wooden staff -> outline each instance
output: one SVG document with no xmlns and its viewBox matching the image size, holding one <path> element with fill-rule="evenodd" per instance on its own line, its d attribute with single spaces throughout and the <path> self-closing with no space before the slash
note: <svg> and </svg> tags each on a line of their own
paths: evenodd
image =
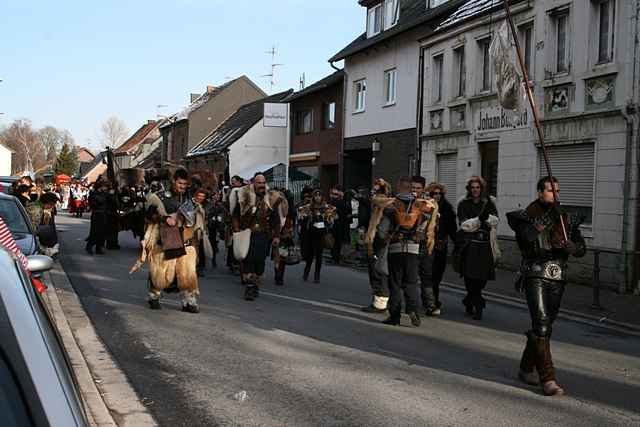
<svg viewBox="0 0 640 427">
<path fill-rule="evenodd" d="M 503 0 L 507 17 L 514 40 L 519 63 L 525 81 L 526 93 L 532 112 L 534 118 L 534 122 L 540 143 L 547 172 L 550 179 L 553 177 L 549 158 L 544 139 L 543 131 L 538 112 L 529 81 L 529 77 L 520 45 L 515 25 L 510 11 L 509 0 Z M 549 182 L 552 188 L 555 206 L 559 205 L 559 195 L 553 182 Z M 561 215 L 560 220 L 562 229 L 563 243 L 567 243 L 567 233 L 564 221 Z"/>
</svg>

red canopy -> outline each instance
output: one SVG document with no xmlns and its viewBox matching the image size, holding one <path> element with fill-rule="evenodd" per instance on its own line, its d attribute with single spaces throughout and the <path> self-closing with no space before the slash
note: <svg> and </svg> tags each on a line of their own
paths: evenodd
<svg viewBox="0 0 640 427">
<path fill-rule="evenodd" d="M 60 175 L 56 176 L 55 180 L 56 184 L 65 184 L 70 182 L 72 178 L 67 175 L 63 174 Z"/>
</svg>

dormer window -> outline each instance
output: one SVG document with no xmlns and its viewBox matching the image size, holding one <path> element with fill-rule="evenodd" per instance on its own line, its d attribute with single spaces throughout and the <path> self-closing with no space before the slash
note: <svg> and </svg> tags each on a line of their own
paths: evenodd
<svg viewBox="0 0 640 427">
<path fill-rule="evenodd" d="M 378 34 L 382 31 L 383 25 L 383 4 L 379 4 L 368 9 L 367 22 L 367 37 L 369 38 L 374 36 Z"/>
<path fill-rule="evenodd" d="M 367 37 L 370 38 L 396 25 L 399 18 L 399 0 L 383 0 L 376 5 L 369 8 L 367 12 Z"/>
</svg>

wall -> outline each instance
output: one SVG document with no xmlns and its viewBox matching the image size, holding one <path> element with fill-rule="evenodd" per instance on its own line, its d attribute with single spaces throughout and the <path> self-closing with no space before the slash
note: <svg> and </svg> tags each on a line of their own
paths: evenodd
<svg viewBox="0 0 640 427">
<path fill-rule="evenodd" d="M 287 128 L 264 127 L 261 119 L 241 138 L 231 145 L 229 155 L 229 165 L 230 175 L 240 174 L 250 168 L 261 166 L 271 166 L 278 163 L 286 163 L 287 154 L 286 149 L 286 136 Z"/>
<path fill-rule="evenodd" d="M 406 34 L 398 36 L 388 41 L 383 42 L 373 48 L 345 59 L 346 83 L 346 101 L 345 138 L 415 128 L 416 124 L 416 105 L 418 77 L 418 66 L 419 46 L 416 34 L 410 31 Z M 385 71 L 392 68 L 397 68 L 397 78 L 396 101 L 395 105 L 382 107 L 384 103 L 383 80 Z M 354 82 L 363 78 L 367 79 L 366 107 L 364 112 L 354 114 Z"/>
<path fill-rule="evenodd" d="M 342 135 L 343 109 L 342 105 L 343 91 L 343 84 L 337 84 L 328 88 L 314 92 L 291 102 L 292 131 L 291 144 L 291 154 L 317 151 L 321 153 L 316 165 L 332 165 L 338 163 L 339 152 Z M 313 110 L 313 131 L 305 134 L 296 134 L 296 113 L 305 110 Z M 336 105 L 336 126 L 332 129 L 323 129 L 323 106 L 334 101 Z"/>
<path fill-rule="evenodd" d="M 4 146 L 0 145 L 0 176 L 10 176 L 12 171 L 12 152 Z"/>
<path fill-rule="evenodd" d="M 624 171 L 626 162 L 630 162 L 631 179 L 628 235 L 634 236 L 637 223 L 635 206 L 638 200 L 638 166 L 635 155 L 625 159 L 626 126 L 621 112 L 628 102 L 639 102 L 633 91 L 632 70 L 633 32 L 630 26 L 635 0 L 618 0 L 617 7 L 614 62 L 603 65 L 594 65 L 594 42 L 598 31 L 594 30 L 591 1 L 531 1 L 532 8 L 514 8 L 516 23 L 534 21 L 534 41 L 533 76 L 536 103 L 539 107 L 544 128 L 545 141 L 550 145 L 593 142 L 595 149 L 593 212 L 593 223 L 582 230 L 589 246 L 619 250 L 622 240 L 623 196 Z M 454 202 L 464 195 L 464 186 L 468 177 L 481 172 L 480 144 L 486 141 L 497 141 L 499 145 L 497 206 L 503 220 L 498 230 L 504 245 L 505 262 L 513 268 L 520 261 L 513 239 L 513 234 L 502 215 L 508 211 L 524 207 L 536 197 L 535 183 L 539 179 L 537 138 L 532 125 L 532 115 L 529 110 L 527 127 L 491 131 L 478 131 L 479 110 L 499 104 L 495 93 L 478 94 L 477 72 L 479 57 L 476 40 L 498 26 L 501 18 L 495 14 L 490 18 L 464 25 L 448 33 L 435 36 L 422 42 L 425 48 L 423 128 L 421 173 L 429 180 L 437 178 L 436 157 L 437 153 L 458 152 L 457 194 L 448 196 Z M 553 57 L 553 37 L 549 9 L 571 3 L 571 66 L 569 74 L 552 76 L 549 71 Z M 465 44 L 467 67 L 466 98 L 453 99 L 453 79 L 454 73 L 453 48 Z M 444 51 L 444 102 L 431 104 L 432 74 L 430 57 Z M 596 104 L 587 97 L 595 79 L 614 75 L 611 102 Z M 601 277 L 605 282 L 621 283 L 619 259 L 618 255 L 603 255 L 601 259 Z M 590 282 L 592 273 L 592 253 L 574 264 L 571 271 L 573 280 Z M 550 93 L 563 85 L 568 85 L 568 108 L 553 112 Z M 452 114 L 456 108 L 465 108 L 465 124 L 457 129 Z M 442 125 L 437 130 L 431 120 L 439 111 Z M 632 252 L 634 241 L 630 237 L 626 249 Z M 638 148 L 635 142 L 631 152 L 636 153 Z"/>
<path fill-rule="evenodd" d="M 213 130 L 217 127 L 240 107 L 249 103 L 263 98 L 265 94 L 253 85 L 246 78 L 240 78 L 203 105 L 189 115 L 189 122 L 188 145 L 187 151 L 196 145 Z"/>
</svg>

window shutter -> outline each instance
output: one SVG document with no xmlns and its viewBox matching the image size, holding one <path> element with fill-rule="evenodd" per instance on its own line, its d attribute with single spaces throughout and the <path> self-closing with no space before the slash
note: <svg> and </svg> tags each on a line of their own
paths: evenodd
<svg viewBox="0 0 640 427">
<path fill-rule="evenodd" d="M 562 204 L 567 206 L 590 207 L 593 205 L 593 193 L 595 162 L 595 148 L 593 143 L 587 143 L 568 146 L 560 146 L 547 148 L 550 160 L 552 172 L 559 182 L 560 186 L 560 193 L 559 197 Z M 538 151 L 539 165 L 539 177 L 541 178 L 547 175 L 547 172 L 542 152 L 540 148 Z"/>
<path fill-rule="evenodd" d="M 437 155 L 437 181 L 446 186 L 446 192 L 450 201 L 455 201 L 457 197 L 456 187 L 457 175 L 457 153 L 452 153 L 448 154 L 443 154 Z"/>
</svg>

